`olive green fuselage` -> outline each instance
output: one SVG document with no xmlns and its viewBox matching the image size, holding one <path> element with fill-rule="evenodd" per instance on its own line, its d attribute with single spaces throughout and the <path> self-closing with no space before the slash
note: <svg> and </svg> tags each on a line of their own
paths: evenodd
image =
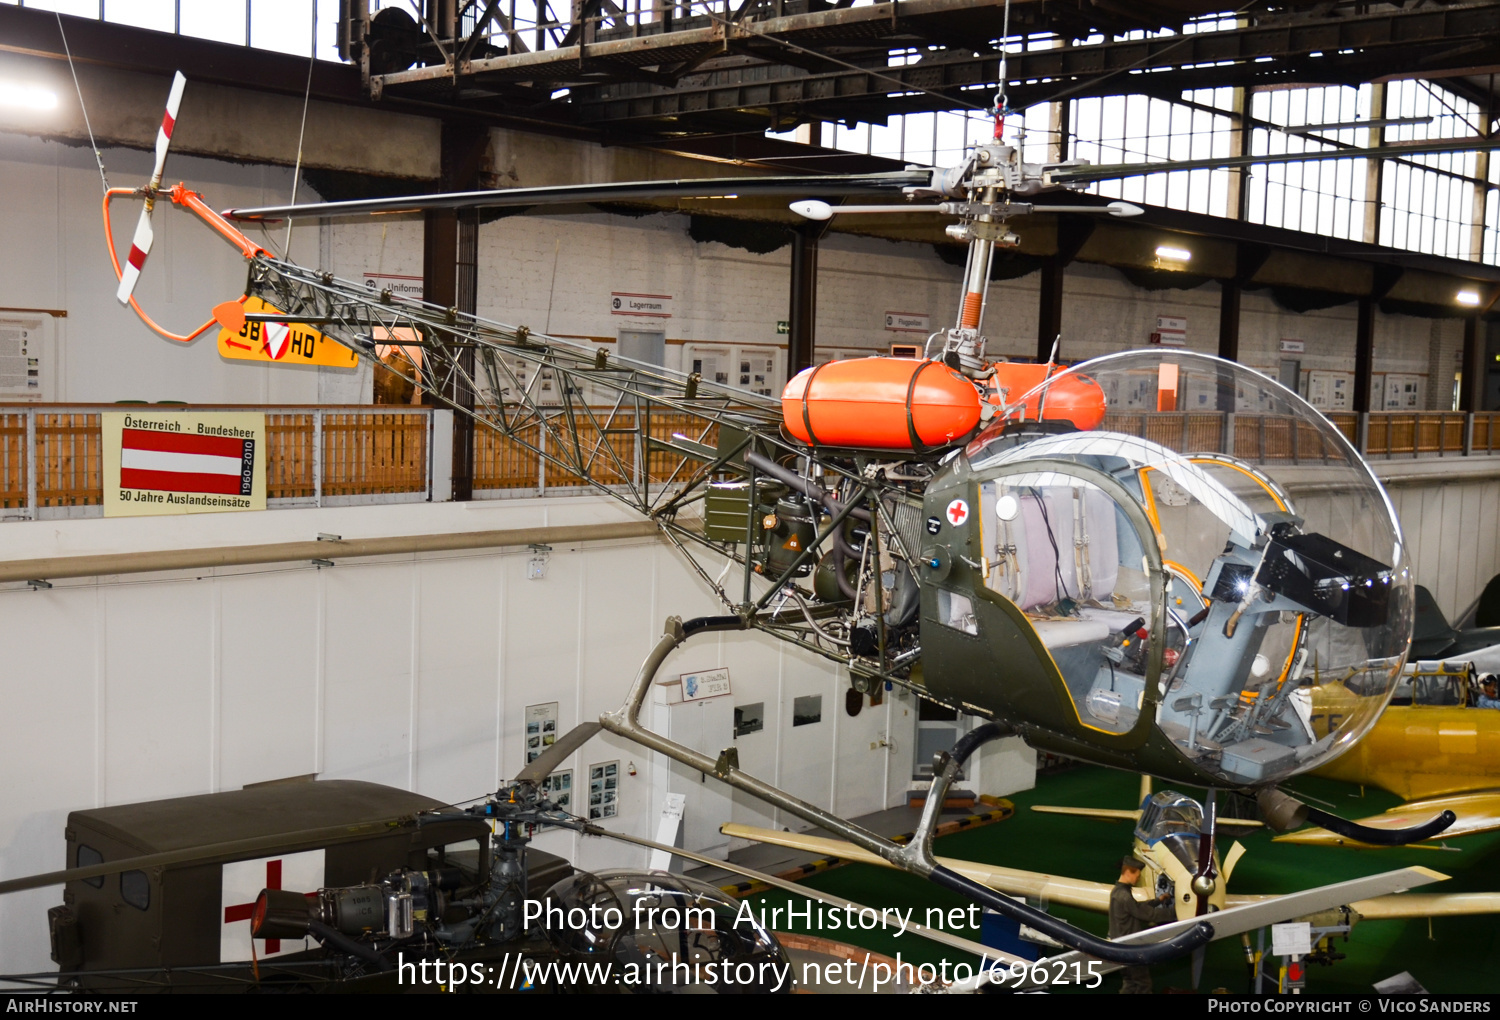
<svg viewBox="0 0 1500 1020">
<path fill-rule="evenodd" d="M 1015 603 L 985 584 L 980 519 L 980 482 L 1048 468 L 1077 475 L 1080 468 L 1071 462 L 1032 461 L 975 473 L 961 454 L 926 491 L 924 512 L 941 524 L 924 549 L 921 612 L 922 667 L 917 678 L 926 694 L 962 710 L 1005 722 L 1035 748 L 1126 770 L 1145 772 L 1180 784 L 1224 787 L 1224 779 L 1200 768 L 1180 753 L 1156 722 L 1165 620 L 1161 611 L 1152 615 L 1147 680 L 1138 716 L 1126 733 L 1111 733 L 1084 723 L 1057 665 L 1029 619 Z M 1164 569 L 1154 530 L 1134 496 L 1107 476 L 1089 474 L 1088 483 L 1107 490 L 1143 539 L 1141 543 L 1150 580 L 1150 597 L 1158 607 L 1164 600 Z M 943 624 L 938 609 L 940 591 L 970 599 L 977 634 Z M 973 508 L 962 523 L 953 524 L 946 514 L 955 499 Z"/>
</svg>

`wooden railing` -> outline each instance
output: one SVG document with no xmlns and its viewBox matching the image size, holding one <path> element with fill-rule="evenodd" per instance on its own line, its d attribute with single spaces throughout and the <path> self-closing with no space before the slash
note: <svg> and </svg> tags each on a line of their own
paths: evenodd
<svg viewBox="0 0 1500 1020">
<path fill-rule="evenodd" d="M 1247 462 L 1277 462 L 1316 463 L 1341 456 L 1312 424 L 1286 416 L 1244 413 L 1200 412 L 1151 413 L 1117 412 L 1106 414 L 1102 427 L 1152 440 L 1171 449 L 1226 453 Z M 1330 412 L 1325 417 L 1363 455 L 1373 458 L 1487 455 L 1500 452 L 1500 412 L 1373 412 L 1363 415 L 1351 412 Z"/>
<path fill-rule="evenodd" d="M 267 424 L 267 493 L 272 507 L 432 498 L 431 459 L 434 413 L 431 408 L 338 407 L 238 408 L 265 412 Z M 642 450 L 635 414 L 599 411 L 594 419 L 577 414 L 570 429 L 559 418 L 549 430 L 533 424 L 514 439 L 482 426 L 475 429 L 474 489 L 478 497 L 578 493 L 590 491 L 572 467 L 582 461 L 594 483 L 666 486 L 685 481 L 682 458 L 668 449 Z M 117 406 L 0 405 L 0 515 L 11 519 L 86 514 L 103 503 L 100 414 Z M 1289 416 L 1209 412 L 1141 413 L 1107 413 L 1102 428 L 1142 437 L 1172 449 L 1224 453 L 1251 463 L 1318 463 L 1343 456 L 1322 432 Z M 1440 412 L 1333 412 L 1328 421 L 1367 457 L 1384 458 L 1490 455 L 1500 453 L 1500 411 L 1471 414 Z M 674 434 L 711 447 L 717 443 L 717 427 L 709 419 L 681 412 L 651 412 L 648 431 L 652 439 L 668 443 Z M 196 405 L 191 410 L 230 410 Z"/>
<path fill-rule="evenodd" d="M 655 450 L 648 453 L 649 478 L 641 479 L 638 423 L 634 413 L 615 413 L 612 417 L 602 409 L 592 418 L 576 415 L 570 429 L 559 415 L 551 429 L 544 430 L 537 424 L 521 430 L 522 443 L 482 426 L 475 428 L 475 462 L 473 486 L 476 492 L 552 492 L 579 488 L 586 484 L 570 466 L 581 462 L 594 482 L 605 485 L 638 484 L 665 485 L 682 481 L 681 457 L 668 451 Z M 717 440 L 717 426 L 705 418 L 684 412 L 650 412 L 648 433 L 652 439 L 667 441 L 676 433 L 711 447 Z M 543 469 L 542 457 L 533 447 L 546 452 L 549 458 Z M 563 465 L 550 460 L 561 457 Z"/>
<path fill-rule="evenodd" d="M 429 464 L 433 415 L 431 408 L 378 409 L 371 407 L 309 408 L 261 408 L 173 405 L 170 410 L 252 410 L 265 412 L 267 435 L 267 498 L 273 505 L 322 504 L 326 502 L 375 501 L 431 495 Z M 84 408 L 36 405 L 0 407 L 0 509 L 6 516 L 26 518 L 69 514 L 65 508 L 101 506 L 103 487 L 101 413 L 126 407 L 103 405 Z"/>
</svg>

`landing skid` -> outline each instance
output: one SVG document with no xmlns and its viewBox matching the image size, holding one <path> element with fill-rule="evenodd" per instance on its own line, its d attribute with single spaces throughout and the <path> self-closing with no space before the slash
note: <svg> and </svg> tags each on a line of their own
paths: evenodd
<svg viewBox="0 0 1500 1020">
<path fill-rule="evenodd" d="M 1071 949 L 1099 959 L 1128 966 L 1154 964 L 1179 957 L 1211 941 L 1215 931 L 1210 921 L 1200 921 L 1160 942 L 1134 946 L 1102 940 L 1037 909 L 994 891 L 943 866 L 934 859 L 932 844 L 946 792 L 966 760 L 982 745 L 1011 731 L 1000 723 L 989 722 L 961 738 L 952 751 L 939 756 L 919 826 L 909 842 L 902 846 L 802 800 L 739 769 L 737 749 L 727 748 L 715 759 L 655 733 L 641 724 L 639 717 L 653 679 L 667 656 L 687 639 L 701 633 L 746 629 L 748 623 L 737 615 L 691 619 L 669 618 L 664 633 L 642 665 L 622 708 L 599 718 L 602 728 L 633 741 L 821 827 L 901 868 L 1042 932 Z"/>
</svg>

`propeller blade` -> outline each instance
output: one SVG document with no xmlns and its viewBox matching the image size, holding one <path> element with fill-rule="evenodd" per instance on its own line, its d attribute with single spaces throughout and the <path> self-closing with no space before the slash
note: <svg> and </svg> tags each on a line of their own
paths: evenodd
<svg viewBox="0 0 1500 1020">
<path fill-rule="evenodd" d="M 1221 870 L 1223 880 L 1227 883 L 1239 859 L 1247 852 L 1245 847 L 1239 842 L 1234 842 L 1229 853 L 1222 863 Z"/>
<path fill-rule="evenodd" d="M 1208 789 L 1203 805 L 1203 827 L 1199 837 L 1199 850 L 1198 869 L 1193 878 L 1194 890 L 1197 896 L 1196 913 L 1200 917 L 1209 912 L 1209 897 L 1218 876 L 1215 866 L 1216 790 Z"/>
<path fill-rule="evenodd" d="M 186 81 L 180 70 L 174 76 L 162 122 L 157 135 L 154 171 L 151 180 L 152 191 L 159 187 L 163 172 L 164 166 Z"/>
<path fill-rule="evenodd" d="M 693 179 L 556 186 L 432 194 L 365 200 L 227 209 L 222 215 L 234 221 L 275 220 L 290 217 L 319 217 L 406 213 L 434 209 L 488 208 L 607 202 L 643 201 L 674 198 L 736 198 L 808 195 L 838 197 L 850 194 L 900 193 L 903 187 L 926 187 L 931 181 L 931 171 L 901 171 L 889 173 Z"/>
<path fill-rule="evenodd" d="M 561 765 L 569 756 L 602 729 L 598 720 L 580 724 L 565 734 L 517 774 L 516 781 L 538 784 Z"/>
<path fill-rule="evenodd" d="M 1191 958 L 1191 987 L 1196 990 L 1200 985 L 1206 954 L 1206 946 L 1201 946 L 1193 951 Z"/>
<path fill-rule="evenodd" d="M 144 207 L 133 238 L 131 248 L 126 260 L 121 269 L 121 276 L 117 293 L 117 300 L 122 304 L 128 304 L 145 261 L 153 242 L 154 236 L 151 224 L 152 201 L 149 197 Z"/>
<path fill-rule="evenodd" d="M 123 305 L 129 302 L 154 239 L 151 220 L 157 190 L 160 186 L 169 147 L 186 81 L 181 72 L 177 72 L 174 77 L 156 143 L 154 168 L 147 191 L 145 204 L 132 241 L 131 249 L 123 266 L 116 299 Z"/>
</svg>

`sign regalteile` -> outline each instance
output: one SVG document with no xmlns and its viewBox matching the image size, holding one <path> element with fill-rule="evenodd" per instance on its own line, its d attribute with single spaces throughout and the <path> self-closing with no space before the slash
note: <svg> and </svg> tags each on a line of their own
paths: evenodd
<svg viewBox="0 0 1500 1020">
<path fill-rule="evenodd" d="M 101 413 L 103 465 L 103 508 L 105 517 L 262 510 L 266 509 L 266 415 L 257 413 L 130 411 Z"/>
</svg>

